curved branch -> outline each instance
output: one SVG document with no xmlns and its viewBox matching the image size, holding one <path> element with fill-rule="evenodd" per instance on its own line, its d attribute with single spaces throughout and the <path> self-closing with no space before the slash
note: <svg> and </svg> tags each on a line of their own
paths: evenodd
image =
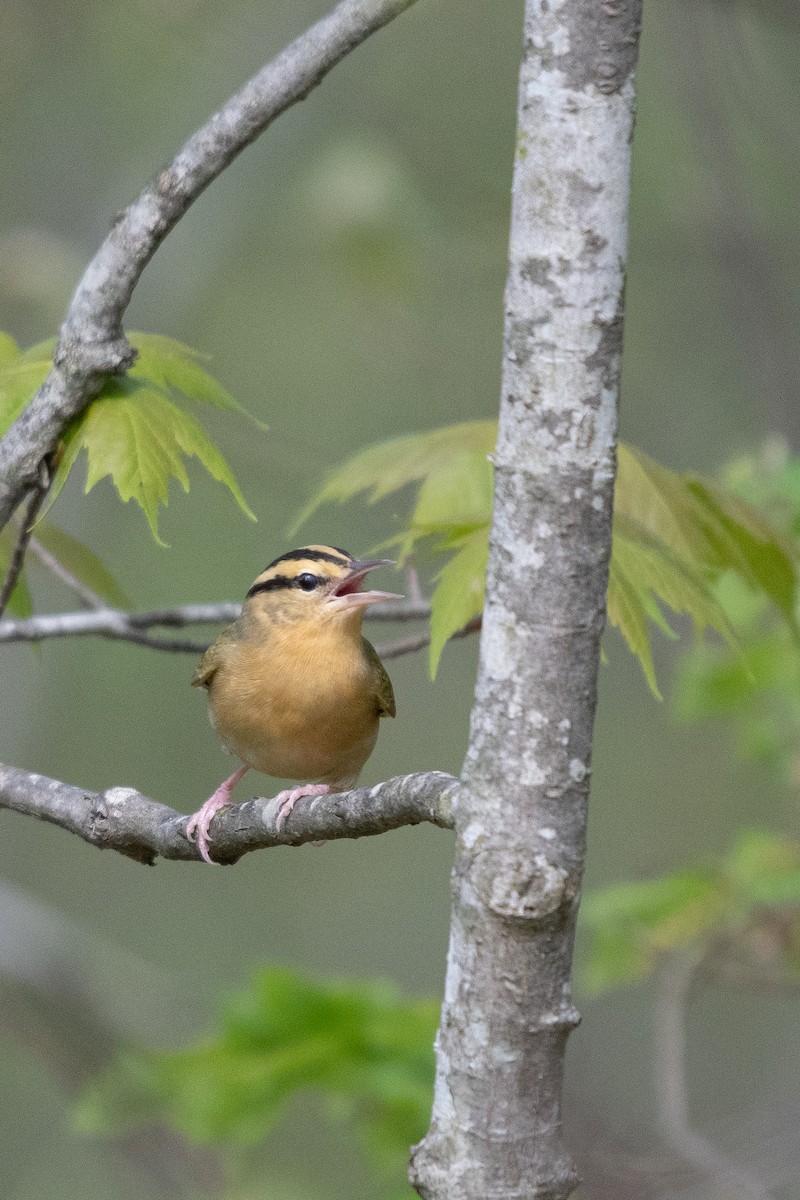
<svg viewBox="0 0 800 1200">
<path fill-rule="evenodd" d="M 397 777 L 370 787 L 309 798 L 295 808 L 278 831 L 276 824 L 279 805 L 275 799 L 254 799 L 219 810 L 213 821 L 213 850 L 216 861 L 230 866 L 247 852 L 279 845 L 301 845 L 308 842 L 370 836 L 403 826 L 429 822 L 446 829 L 453 826 L 453 811 L 461 784 L 447 773 L 433 771 Z M 116 787 L 97 793 L 0 763 L 0 807 L 53 823 L 99 848 L 112 849 L 141 863 L 152 864 L 157 857 L 186 861 L 201 861 L 196 845 L 185 837 L 187 816 L 128 787 Z"/>
<path fill-rule="evenodd" d="M 37 395 L 0 444 L 0 529 L 4 526 L 28 489 L 35 485 L 41 460 L 54 446 L 68 421 L 78 414 L 99 390 L 106 374 L 123 372 L 133 363 L 134 353 L 122 334 L 121 322 L 137 281 L 159 245 L 203 190 L 286 109 L 307 96 L 332 68 L 363 41 L 409 7 L 415 0 L 342 0 L 333 11 L 302 34 L 248 82 L 192 136 L 165 170 L 120 214 L 80 282 L 64 322 L 51 373 Z"/>
</svg>

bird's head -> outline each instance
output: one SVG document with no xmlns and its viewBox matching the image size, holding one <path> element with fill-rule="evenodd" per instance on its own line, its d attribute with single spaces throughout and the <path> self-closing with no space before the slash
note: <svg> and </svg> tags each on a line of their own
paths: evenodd
<svg viewBox="0 0 800 1200">
<path fill-rule="evenodd" d="M 347 552 L 332 546 L 312 545 L 290 551 L 271 562 L 256 579 L 246 595 L 244 608 L 258 611 L 274 620 L 287 621 L 320 619 L 360 614 L 370 605 L 403 597 L 397 594 L 374 590 L 362 591 L 362 584 L 368 573 L 382 565 L 392 565 L 392 560 L 356 560 Z"/>
</svg>

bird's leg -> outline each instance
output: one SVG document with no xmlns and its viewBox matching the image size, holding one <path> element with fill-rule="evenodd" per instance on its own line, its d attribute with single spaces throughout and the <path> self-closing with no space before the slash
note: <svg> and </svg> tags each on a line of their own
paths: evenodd
<svg viewBox="0 0 800 1200">
<path fill-rule="evenodd" d="M 189 819 L 186 829 L 186 835 L 189 840 L 196 840 L 199 852 L 204 861 L 212 865 L 216 865 L 210 856 L 209 838 L 209 826 L 217 810 L 231 802 L 231 792 L 233 788 L 247 771 L 249 767 L 245 765 L 239 769 L 223 782 L 197 812 Z"/>
<path fill-rule="evenodd" d="M 297 801 L 303 797 L 327 794 L 334 790 L 329 784 L 308 784 L 282 791 L 275 798 L 280 804 L 276 820 L 276 831 L 281 832 L 286 819 L 292 811 Z"/>
</svg>

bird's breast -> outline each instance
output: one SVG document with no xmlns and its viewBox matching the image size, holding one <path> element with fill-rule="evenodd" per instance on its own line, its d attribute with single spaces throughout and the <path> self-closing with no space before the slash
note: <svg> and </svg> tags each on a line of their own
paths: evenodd
<svg viewBox="0 0 800 1200">
<path fill-rule="evenodd" d="M 288 628 L 269 631 L 265 638 L 244 639 L 232 646 L 208 687 L 211 719 L 225 745 L 247 764 L 264 773 L 281 777 L 344 784 L 354 779 L 370 754 L 377 738 L 379 715 L 372 669 L 361 651 L 360 639 L 342 638 L 336 629 L 306 630 Z"/>
</svg>

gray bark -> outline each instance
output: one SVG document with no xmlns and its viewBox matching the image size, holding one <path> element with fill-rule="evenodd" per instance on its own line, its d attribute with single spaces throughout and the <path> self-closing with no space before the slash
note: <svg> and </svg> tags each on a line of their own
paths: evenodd
<svg viewBox="0 0 800 1200">
<path fill-rule="evenodd" d="M 214 861 L 229 866 L 248 852 L 269 847 L 375 835 L 403 826 L 429 822 L 447 829 L 453 826 L 453 812 L 461 788 L 457 780 L 441 771 L 392 778 L 374 786 L 309 798 L 298 804 L 278 829 L 277 820 L 280 804 L 276 799 L 257 799 L 223 808 L 215 816 L 212 829 Z M 196 845 L 186 837 L 187 816 L 128 787 L 114 787 L 98 793 L 0 763 L 0 807 L 57 825 L 101 849 L 112 849 L 138 861 L 152 865 L 157 856 L 172 860 L 201 861 Z"/>
<path fill-rule="evenodd" d="M 51 373 L 32 402 L 0 443 L 0 528 L 4 527 L 27 490 L 36 485 L 42 461 L 51 455 L 67 423 L 98 393 L 107 374 L 125 371 L 134 361 L 134 352 L 122 334 L 122 319 L 142 272 L 162 241 L 206 187 L 287 108 L 306 97 L 331 69 L 362 42 L 410 6 L 415 0 L 342 0 L 332 12 L 300 36 L 268 64 L 193 135 L 168 166 L 114 221 L 113 227 L 80 282 L 63 324 Z"/>
<path fill-rule="evenodd" d="M 579 1020 L 569 993 L 573 937 L 583 867 L 597 673 L 610 551 L 626 247 L 630 149 L 641 0 L 527 0 L 518 110 L 499 441 L 495 457 L 495 498 L 479 671 L 461 797 L 456 813 L 457 846 L 453 874 L 453 908 L 446 988 L 437 1048 L 437 1079 L 431 1128 L 413 1154 L 410 1178 L 424 1200 L 556 1200 L 572 1193 L 577 1175 L 561 1140 L 561 1090 L 566 1037 Z"/>
</svg>

